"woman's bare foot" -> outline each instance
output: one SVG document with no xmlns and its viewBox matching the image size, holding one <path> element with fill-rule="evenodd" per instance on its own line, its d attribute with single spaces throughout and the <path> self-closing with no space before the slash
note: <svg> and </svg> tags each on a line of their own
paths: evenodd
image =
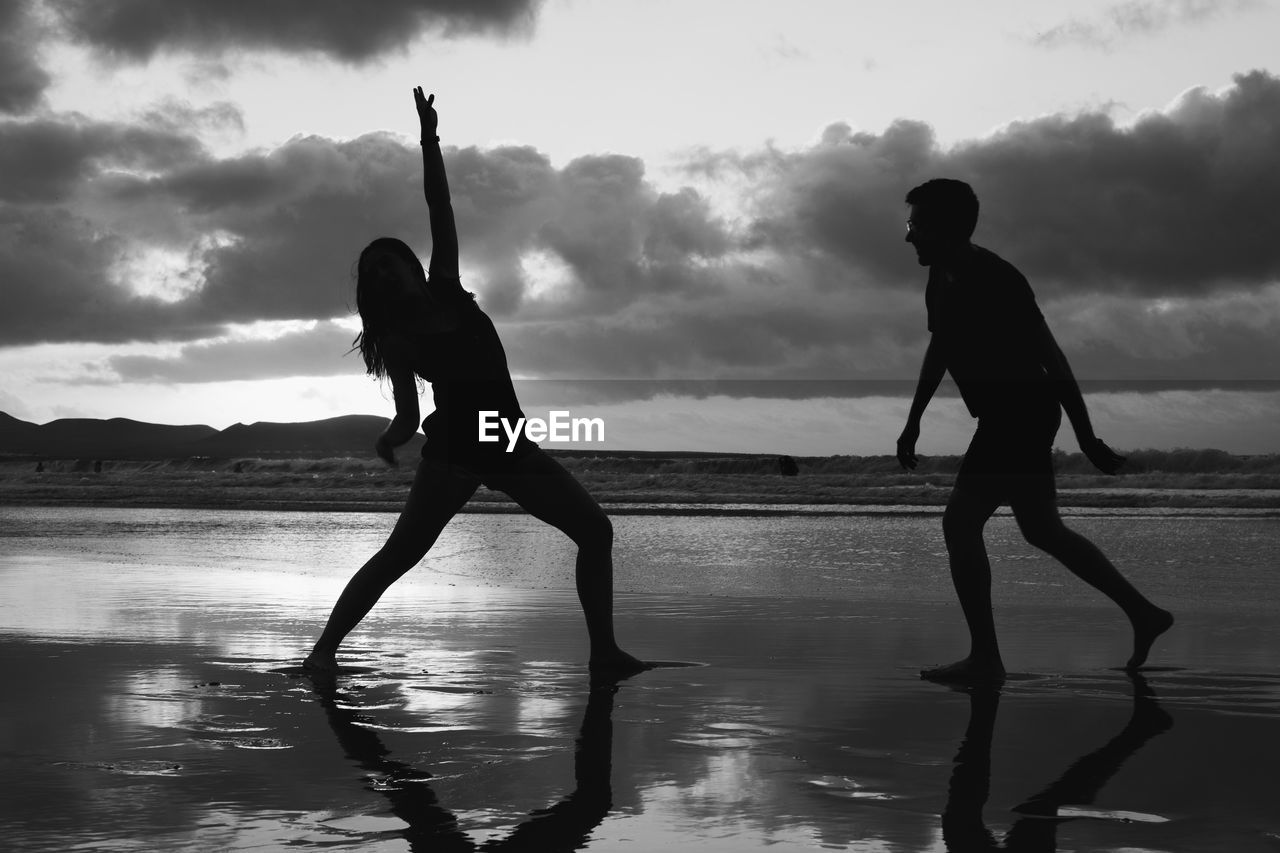
<svg viewBox="0 0 1280 853">
<path fill-rule="evenodd" d="M 623 651 L 619 647 L 607 653 L 599 654 L 593 653 L 589 661 L 589 670 L 594 674 L 606 674 L 625 677 L 651 668 L 651 665 Z"/>
<path fill-rule="evenodd" d="M 920 677 L 927 680 L 942 682 L 983 683 L 1002 682 L 1005 678 L 1006 672 L 1000 659 L 976 658 L 970 656 L 958 662 L 920 671 Z"/>
<path fill-rule="evenodd" d="M 1170 612 L 1154 606 L 1147 614 L 1138 618 L 1131 617 L 1134 633 L 1134 643 L 1132 656 L 1125 665 L 1125 670 L 1136 670 L 1144 664 L 1155 640 L 1172 626 L 1174 618 Z"/>
<path fill-rule="evenodd" d="M 334 653 L 326 654 L 313 650 L 302 663 L 303 669 L 314 672 L 332 675 L 340 672 Z"/>
</svg>

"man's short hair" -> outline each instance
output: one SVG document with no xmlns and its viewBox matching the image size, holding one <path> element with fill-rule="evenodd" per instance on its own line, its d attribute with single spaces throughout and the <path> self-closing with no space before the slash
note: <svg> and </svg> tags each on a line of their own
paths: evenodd
<svg viewBox="0 0 1280 853">
<path fill-rule="evenodd" d="M 916 186 L 907 193 L 905 202 L 927 210 L 931 220 L 948 233 L 967 240 L 975 230 L 979 211 L 979 203 L 973 188 L 964 181 L 946 178 L 935 178 Z"/>
</svg>

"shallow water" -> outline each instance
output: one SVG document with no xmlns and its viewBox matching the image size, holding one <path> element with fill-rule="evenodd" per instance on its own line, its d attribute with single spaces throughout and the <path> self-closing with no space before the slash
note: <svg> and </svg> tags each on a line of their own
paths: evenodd
<svg viewBox="0 0 1280 853">
<path fill-rule="evenodd" d="M 700 664 L 659 669 L 593 692 L 584 671 L 585 637 L 570 585 L 572 549 L 555 533 L 522 516 L 460 515 L 426 563 L 395 587 L 343 649 L 349 672 L 327 686 L 293 672 L 350 570 L 379 544 L 394 519 L 388 515 L 0 508 L 0 660 L 9 688 L 0 695 L 0 846 L 7 850 L 451 850 L 482 846 L 520 850 L 982 850 L 1275 850 L 1280 832 L 1273 805 L 1280 788 L 1280 630 L 1273 616 L 1280 520 L 1088 517 L 1069 521 L 1100 544 L 1144 590 L 1179 613 L 1179 624 L 1157 646 L 1144 684 L 1107 668 L 1124 659 L 1125 626 L 1085 588 L 1020 543 L 1010 519 L 996 518 L 989 532 L 1007 663 L 1016 671 L 997 698 L 920 682 L 917 668 L 958 656 L 964 626 L 950 595 L 937 517 L 618 517 L 618 636 L 642 657 Z"/>
<path fill-rule="evenodd" d="M 952 594 L 939 518 L 930 514 L 752 516 L 615 516 L 615 588 L 621 592 L 716 594 L 822 599 L 951 602 Z M 350 573 L 381 545 L 396 520 L 391 513 L 335 513 L 86 508 L 0 508 L 0 549 L 5 565 L 65 563 L 78 572 L 91 572 L 97 590 L 119 571 L 131 569 L 129 590 L 154 569 L 156 591 L 165 587 L 168 574 L 182 569 L 187 594 L 220 589 L 230 575 L 254 574 L 256 587 L 277 586 L 280 600 L 303 606 L 314 603 L 327 607 Z M 1240 513 L 1212 515 L 1090 510 L 1065 520 L 1099 545 L 1137 586 L 1158 601 L 1198 609 L 1266 609 L 1280 599 L 1280 577 L 1271 566 L 1280 549 L 1280 519 Z M 561 533 L 523 514 L 462 514 L 451 522 L 424 562 L 400 584 L 538 589 L 571 589 L 574 546 Z M 998 602 L 1097 604 L 1099 596 L 1023 541 L 1007 511 L 990 520 L 986 533 Z M 14 614 L 0 610 L 0 625 L 10 624 Z"/>
</svg>

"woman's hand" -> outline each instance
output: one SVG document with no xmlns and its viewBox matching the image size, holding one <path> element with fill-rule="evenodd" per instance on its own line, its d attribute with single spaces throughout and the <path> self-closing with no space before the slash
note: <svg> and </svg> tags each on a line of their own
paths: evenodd
<svg viewBox="0 0 1280 853">
<path fill-rule="evenodd" d="M 434 94 L 424 96 L 423 90 L 421 86 L 413 88 L 415 103 L 420 121 L 422 140 L 432 140 L 437 136 L 438 116 L 433 106 Z"/>
</svg>

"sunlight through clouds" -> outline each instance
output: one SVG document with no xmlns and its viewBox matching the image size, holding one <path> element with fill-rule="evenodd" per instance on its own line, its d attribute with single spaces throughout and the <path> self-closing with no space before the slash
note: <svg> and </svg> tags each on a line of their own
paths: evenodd
<svg viewBox="0 0 1280 853">
<path fill-rule="evenodd" d="M 168 304 L 180 302 L 199 292 L 207 282 L 208 252 L 233 247 L 241 240 L 236 235 L 220 230 L 200 236 L 187 250 L 177 250 L 165 247 L 143 245 L 124 251 L 108 272 L 109 280 L 138 296 Z"/>
<path fill-rule="evenodd" d="M 568 291 L 576 284 L 572 268 L 556 253 L 542 249 L 535 249 L 522 254 L 519 260 L 524 286 L 525 297 L 532 300 L 547 301 L 563 300 L 569 296 Z"/>
</svg>

